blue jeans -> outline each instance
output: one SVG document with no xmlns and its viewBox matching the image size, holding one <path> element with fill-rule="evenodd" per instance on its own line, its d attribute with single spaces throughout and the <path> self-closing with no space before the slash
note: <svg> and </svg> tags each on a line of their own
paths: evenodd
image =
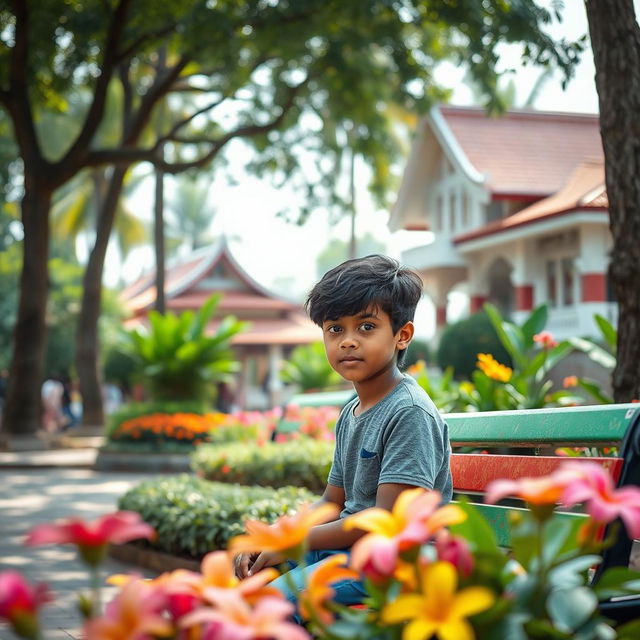
<svg viewBox="0 0 640 640">
<path fill-rule="evenodd" d="M 296 612 L 292 617 L 298 624 L 302 624 L 302 620 L 298 613 L 297 608 L 298 595 L 306 586 L 306 576 L 317 568 L 317 564 L 337 553 L 345 553 L 349 555 L 349 550 L 319 550 L 308 552 L 305 556 L 305 566 L 298 566 L 292 562 L 288 563 L 292 567 L 287 573 L 286 578 L 284 574 L 269 584 L 275 587 L 296 607 Z M 362 582 L 358 580 L 342 580 L 331 585 L 335 591 L 333 601 L 339 604 L 346 605 L 361 604 L 367 595 Z M 291 589 L 295 584 L 295 590 Z"/>
</svg>

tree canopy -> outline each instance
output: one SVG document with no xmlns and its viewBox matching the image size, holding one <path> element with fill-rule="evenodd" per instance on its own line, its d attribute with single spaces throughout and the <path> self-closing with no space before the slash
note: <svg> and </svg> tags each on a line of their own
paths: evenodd
<svg viewBox="0 0 640 640">
<path fill-rule="evenodd" d="M 21 195 L 24 251 L 14 348 L 5 416 L 9 429 L 20 432 L 36 430 L 39 418 L 39 390 L 44 352 L 49 217 L 52 193 L 84 169 L 111 165 L 116 179 L 104 199 L 107 204 L 118 200 L 127 168 L 136 163 L 149 162 L 168 174 L 207 166 L 234 139 L 249 139 L 259 153 L 259 161 L 246 164 L 258 172 L 268 171 L 304 188 L 306 205 L 294 214 L 301 218 L 319 204 L 332 205 L 343 131 L 356 131 L 355 150 L 373 167 L 373 185 L 381 200 L 386 196 L 390 164 L 397 153 L 384 111 L 389 103 L 422 113 L 432 101 L 446 98 L 447 90 L 433 79 L 438 61 L 448 58 L 468 67 L 481 86 L 488 106 L 496 104 L 498 44 L 521 41 L 525 60 L 562 69 L 568 79 L 582 48 L 581 42 L 553 41 L 542 29 L 554 16 L 531 0 L 485 0 L 469 3 L 428 0 L 276 0 L 65 0 L 0 0 L 0 105 L 5 111 L 0 127 L 8 120 L 19 159 L 6 167 Z M 45 112 L 66 113 L 74 101 L 84 105 L 61 153 L 54 157 L 48 156 L 42 140 L 56 133 L 43 126 Z M 160 130 L 149 126 L 156 112 L 168 101 L 183 106 Z M 118 132 L 101 140 L 99 135 L 107 120 L 112 121 L 115 108 Z M 116 207 L 111 207 L 103 235 L 109 235 Z M 100 276 L 103 253 L 98 252 L 94 272 Z"/>
</svg>

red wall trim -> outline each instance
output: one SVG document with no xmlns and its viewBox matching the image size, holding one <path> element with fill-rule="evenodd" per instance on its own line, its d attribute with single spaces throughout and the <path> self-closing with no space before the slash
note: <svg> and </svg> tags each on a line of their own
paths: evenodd
<svg viewBox="0 0 640 640">
<path fill-rule="evenodd" d="M 582 302 L 602 302 L 606 301 L 606 278 L 605 274 L 600 273 L 582 274 Z"/>
<path fill-rule="evenodd" d="M 470 313 L 474 313 L 481 310 L 484 304 L 487 300 L 487 296 L 476 295 L 470 297 Z"/>
<path fill-rule="evenodd" d="M 516 310 L 521 311 L 529 311 L 533 309 L 533 285 L 522 285 L 515 287 L 515 296 Z"/>
<path fill-rule="evenodd" d="M 436 309 L 436 326 L 439 327 L 446 325 L 447 321 L 447 310 L 446 306 L 438 306 Z"/>
</svg>

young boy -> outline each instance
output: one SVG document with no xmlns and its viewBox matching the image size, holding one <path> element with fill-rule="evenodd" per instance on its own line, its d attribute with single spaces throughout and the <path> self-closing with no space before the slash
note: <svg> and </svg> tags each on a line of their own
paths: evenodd
<svg viewBox="0 0 640 640">
<path fill-rule="evenodd" d="M 341 509 L 340 519 L 313 527 L 309 536 L 308 567 L 334 554 L 349 549 L 364 532 L 358 530 L 344 531 L 341 518 L 373 506 L 390 510 L 399 494 L 408 488 L 419 487 L 439 490 L 447 503 L 452 497 L 452 483 L 449 465 L 450 448 L 447 427 L 430 398 L 414 379 L 403 374 L 399 368 L 414 333 L 413 317 L 422 291 L 422 282 L 418 275 L 385 256 L 372 255 L 361 259 L 349 260 L 327 272 L 311 291 L 306 305 L 312 320 L 322 328 L 326 353 L 331 366 L 344 378 L 353 383 L 357 396 L 343 408 L 336 426 L 336 449 L 326 488 L 321 501 L 336 503 Z M 281 564 L 284 559 L 278 554 L 264 552 L 254 557 L 243 555 L 237 558 L 237 575 L 243 579 L 265 567 Z M 343 604 L 358 604 L 365 596 L 362 582 L 346 580 L 334 585 L 337 601 Z M 296 568 L 289 574 L 301 590 L 304 584 L 304 569 Z M 296 599 L 281 576 L 274 582 L 294 604 Z"/>
</svg>

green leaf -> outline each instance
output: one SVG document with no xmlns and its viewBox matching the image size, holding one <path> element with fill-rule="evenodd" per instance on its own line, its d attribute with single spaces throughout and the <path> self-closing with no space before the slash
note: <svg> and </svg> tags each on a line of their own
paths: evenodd
<svg viewBox="0 0 640 640">
<path fill-rule="evenodd" d="M 624 567 L 611 567 L 603 572 L 598 581 L 593 587 L 599 599 L 603 600 L 622 595 L 636 594 L 640 592 L 640 572 Z"/>
<path fill-rule="evenodd" d="M 543 304 L 536 308 L 522 325 L 521 328 L 524 345 L 526 349 L 530 348 L 533 344 L 533 336 L 540 333 L 544 330 L 548 320 L 548 304 Z"/>
<path fill-rule="evenodd" d="M 618 334 L 617 329 L 605 318 L 599 314 L 595 314 L 594 319 L 607 343 L 614 352 L 616 351 Z"/>
<path fill-rule="evenodd" d="M 460 508 L 464 511 L 467 517 L 463 522 L 450 526 L 451 532 L 466 539 L 473 549 L 480 552 L 487 553 L 494 553 L 500 550 L 493 530 L 476 507 L 475 507 L 466 499 L 461 498 L 457 503 Z"/>
<path fill-rule="evenodd" d="M 485 303 L 484 308 L 501 342 L 519 368 L 523 370 L 526 366 L 526 359 L 524 355 L 524 346 L 522 333 L 518 327 L 504 320 L 496 307 L 489 303 Z"/>
<path fill-rule="evenodd" d="M 568 633 L 576 630 L 589 619 L 596 610 L 598 605 L 598 600 L 595 594 L 587 586 L 569 589 L 558 589 L 551 592 L 546 602 L 547 610 L 556 627 L 560 630 Z"/>
<path fill-rule="evenodd" d="M 616 358 L 610 353 L 592 340 L 576 337 L 569 338 L 569 341 L 573 347 L 585 353 L 593 361 L 607 369 L 612 370 L 615 366 L 616 362 Z"/>
</svg>

